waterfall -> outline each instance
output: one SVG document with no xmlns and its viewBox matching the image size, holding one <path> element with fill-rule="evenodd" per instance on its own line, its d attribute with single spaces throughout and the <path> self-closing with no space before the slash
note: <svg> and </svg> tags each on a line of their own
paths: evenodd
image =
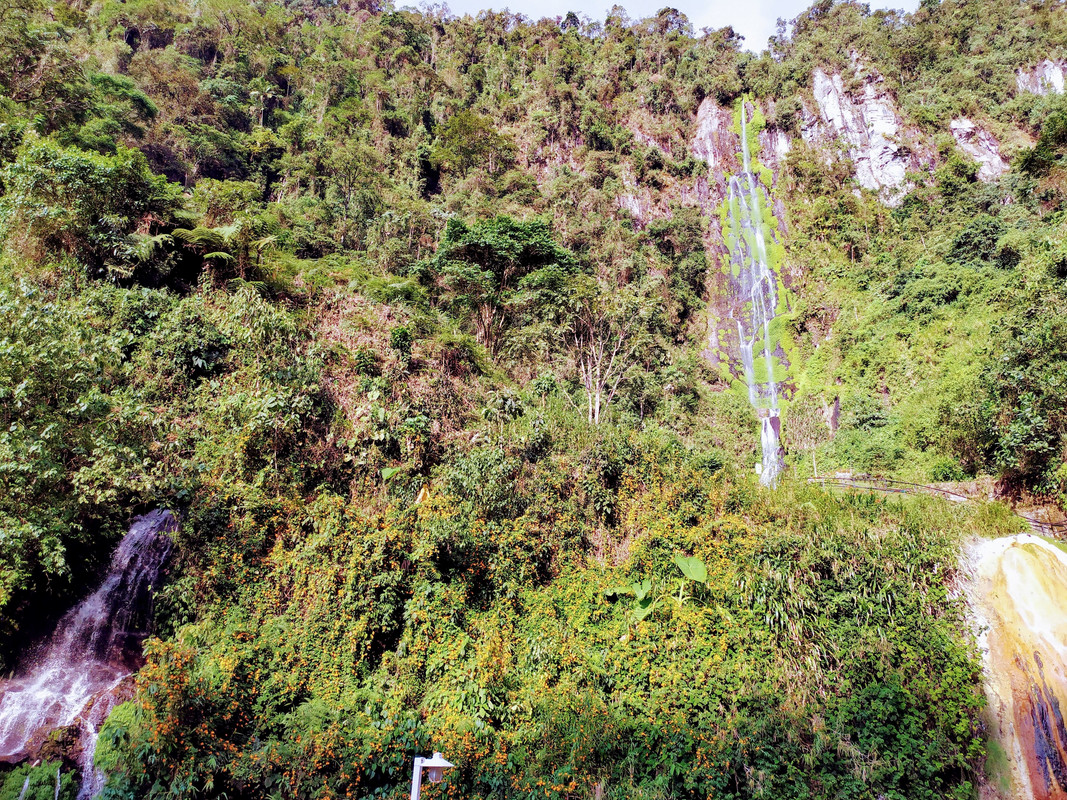
<svg viewBox="0 0 1067 800">
<path fill-rule="evenodd" d="M 980 632 L 979 641 L 983 655 L 991 731 L 1006 757 L 1011 786 L 1003 785 L 998 796 L 1034 800 L 1051 800 L 1067 797 L 1067 730 L 1063 714 L 1067 707 L 1067 548 L 1029 533 L 979 542 L 971 546 L 966 554 L 973 574 L 967 587 Z"/>
<path fill-rule="evenodd" d="M 151 589 L 172 546 L 165 533 L 176 529 L 176 520 L 169 511 L 157 510 L 136 519 L 116 550 L 104 580 L 97 589 L 62 618 L 53 633 L 11 679 L 0 682 L 0 760 L 17 761 L 31 757 L 50 730 L 80 724 L 82 781 L 79 798 L 91 798 L 101 787 L 101 778 L 93 764 L 98 729 L 116 702 L 115 693 L 121 683 L 137 669 L 151 614 Z"/>
<path fill-rule="evenodd" d="M 781 470 L 779 387 L 774 374 L 774 354 L 776 347 L 772 337 L 771 325 L 778 306 L 777 278 L 770 263 L 762 210 L 760 186 L 752 170 L 745 105 L 741 103 L 742 173 L 729 179 L 726 213 L 729 221 L 731 246 L 730 258 L 732 271 L 739 281 L 742 306 L 736 318 L 742 364 L 750 402 L 760 416 L 762 461 L 760 481 L 770 487 L 776 483 Z"/>
</svg>

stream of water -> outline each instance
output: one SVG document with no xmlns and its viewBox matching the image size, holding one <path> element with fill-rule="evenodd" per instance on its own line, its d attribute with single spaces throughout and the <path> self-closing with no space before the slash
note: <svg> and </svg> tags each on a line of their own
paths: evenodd
<svg viewBox="0 0 1067 800">
<path fill-rule="evenodd" d="M 771 326 L 778 304 L 777 278 L 771 266 L 764 227 L 760 186 L 752 171 L 745 103 L 741 105 L 742 174 L 729 177 L 728 215 L 731 229 L 734 233 L 731 260 L 734 272 L 739 277 L 742 306 L 736 319 L 742 364 L 750 402 L 756 409 L 760 418 L 762 455 L 760 479 L 764 485 L 775 485 L 782 470 L 780 435 L 779 387 L 774 374 L 774 354 L 776 347 L 772 337 Z M 763 363 L 759 365 L 764 375 L 757 375 L 757 358 Z"/>
<path fill-rule="evenodd" d="M 91 798 L 101 789 L 101 778 L 93 764 L 98 729 L 115 703 L 115 691 L 140 665 L 142 639 L 147 635 L 151 608 L 151 590 L 172 547 L 166 533 L 176 529 L 176 520 L 170 512 L 158 510 L 137 518 L 113 555 L 108 572 L 98 588 L 62 618 L 53 633 L 11 679 L 0 682 L 0 760 L 19 761 L 31 757 L 51 730 L 79 724 L 82 780 L 79 798 Z"/>
<path fill-rule="evenodd" d="M 997 797 L 1024 800 L 1062 800 L 1067 797 L 1067 729 L 1063 717 L 1067 706 L 1067 551 L 1063 546 L 1029 533 L 976 543 L 966 553 L 973 575 L 970 584 L 971 601 L 981 628 L 980 640 L 984 661 L 990 726 L 1001 753 L 991 755 L 991 763 L 1003 762 L 991 788 Z"/>
</svg>

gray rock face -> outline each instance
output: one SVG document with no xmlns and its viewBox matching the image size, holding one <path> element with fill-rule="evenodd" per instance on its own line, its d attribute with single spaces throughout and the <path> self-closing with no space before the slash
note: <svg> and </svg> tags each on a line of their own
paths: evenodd
<svg viewBox="0 0 1067 800">
<path fill-rule="evenodd" d="M 1051 93 L 1063 94 L 1065 90 L 1065 74 L 1067 74 L 1067 62 L 1062 60 L 1056 61 L 1047 59 L 1030 69 L 1020 68 L 1016 73 L 1016 83 L 1018 91 L 1041 95 L 1047 95 Z"/>
<path fill-rule="evenodd" d="M 620 195 L 618 199 L 620 208 L 629 212 L 636 222 L 641 226 L 645 223 L 647 216 L 647 209 L 636 194 L 628 192 Z"/>
<path fill-rule="evenodd" d="M 761 161 L 768 166 L 777 174 L 779 168 L 784 162 L 791 149 L 791 140 L 787 133 L 777 128 L 770 127 L 760 133 L 759 138 L 761 153 Z"/>
<path fill-rule="evenodd" d="M 865 76 L 861 95 L 855 99 L 845 91 L 840 74 L 829 76 L 820 68 L 813 73 L 813 88 L 819 119 L 808 119 L 803 132 L 804 139 L 815 146 L 822 139 L 840 138 L 843 142 L 854 164 L 856 181 L 865 188 L 891 195 L 903 186 L 910 161 L 910 153 L 900 142 L 901 126 L 892 97 L 883 85 L 883 79 L 874 73 Z"/>
<path fill-rule="evenodd" d="M 959 149 L 979 163 L 978 178 L 983 181 L 993 181 L 1008 170 L 1008 164 L 999 153 L 999 146 L 995 138 L 987 131 L 978 126 L 968 118 L 960 117 L 950 122 L 950 129 Z"/>
<path fill-rule="evenodd" d="M 704 161 L 709 167 L 709 197 L 711 204 L 707 210 L 723 201 L 726 196 L 727 176 L 736 174 L 741 167 L 740 156 L 742 147 L 741 140 L 734 128 L 733 108 L 720 106 L 713 98 L 704 98 L 698 110 L 697 125 L 690 146 L 690 151 L 694 157 Z M 767 126 L 758 136 L 759 151 L 756 155 L 762 165 L 770 169 L 776 185 L 786 157 L 791 148 L 791 138 L 783 131 L 773 126 Z"/>
<path fill-rule="evenodd" d="M 636 229 L 642 229 L 656 219 L 670 219 L 673 215 L 671 203 L 676 201 L 682 205 L 691 205 L 702 206 L 699 188 L 681 182 L 671 187 L 669 191 L 655 191 L 647 185 L 640 183 L 630 171 L 624 171 L 620 178 L 621 190 L 616 199 L 619 209 L 628 212 Z"/>
<path fill-rule="evenodd" d="M 646 146 L 654 148 L 669 157 L 670 153 L 668 148 L 652 134 L 647 133 L 638 125 L 631 124 L 627 127 L 633 135 L 635 140 Z"/>
<path fill-rule="evenodd" d="M 707 97 L 700 103 L 697 115 L 697 125 L 691 145 L 692 155 L 706 162 L 712 172 L 719 173 L 730 170 L 728 166 L 735 168 L 736 154 L 739 144 L 739 138 L 733 130 L 733 109 L 721 107 L 713 98 Z"/>
</svg>

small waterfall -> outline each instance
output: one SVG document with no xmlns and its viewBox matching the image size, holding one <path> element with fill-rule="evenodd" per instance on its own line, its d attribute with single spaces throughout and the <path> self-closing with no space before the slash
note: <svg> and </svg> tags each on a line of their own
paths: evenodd
<svg viewBox="0 0 1067 800">
<path fill-rule="evenodd" d="M 147 634 L 151 608 L 151 589 L 172 546 L 166 533 L 176 528 L 176 520 L 169 511 L 157 510 L 136 519 L 114 553 L 108 572 L 98 589 L 60 619 L 55 631 L 14 678 L 0 683 L 0 761 L 19 761 L 32 756 L 50 730 L 80 723 L 82 782 L 79 798 L 91 798 L 101 787 L 101 778 L 93 764 L 98 729 L 115 703 L 115 691 L 139 666 L 141 643 Z"/>
<path fill-rule="evenodd" d="M 742 174 L 729 178 L 727 212 L 731 244 L 730 258 L 732 271 L 740 283 L 741 310 L 736 319 L 742 364 L 750 402 L 760 416 L 762 461 L 760 481 L 770 487 L 776 483 L 781 470 L 779 389 L 774 370 L 775 346 L 770 325 L 777 314 L 778 300 L 777 277 L 772 269 L 767 245 L 759 182 L 753 173 L 748 138 L 746 103 L 742 101 L 741 109 Z"/>
<path fill-rule="evenodd" d="M 966 552 L 973 575 L 968 588 L 979 628 L 986 675 L 986 690 L 992 733 L 1006 755 L 1008 775 L 1001 776 L 1001 786 L 994 788 L 995 796 L 1031 800 L 1061 800 L 1067 796 L 1067 729 L 1063 715 L 1067 707 L 1067 548 L 1029 533 L 978 542 Z"/>
</svg>

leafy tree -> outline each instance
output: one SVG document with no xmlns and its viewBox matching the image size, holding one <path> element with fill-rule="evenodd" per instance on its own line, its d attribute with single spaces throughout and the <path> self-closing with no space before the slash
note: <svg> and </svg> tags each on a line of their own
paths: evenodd
<svg viewBox="0 0 1067 800">
<path fill-rule="evenodd" d="M 461 309 L 469 309 L 478 338 L 491 355 L 495 355 L 500 345 L 501 337 L 521 312 L 537 316 L 558 314 L 566 291 L 567 279 L 578 271 L 578 263 L 574 255 L 555 242 L 547 224 L 540 221 L 518 222 L 504 215 L 470 226 L 454 218 L 447 224 L 436 255 L 428 266 L 436 278 L 448 291 L 450 304 Z"/>
<path fill-rule="evenodd" d="M 382 179 L 382 164 L 376 151 L 366 144 L 350 139 L 340 146 L 332 149 L 325 159 L 331 198 L 334 202 L 338 223 L 336 236 L 342 249 L 355 246 L 367 228 L 371 218 L 381 209 Z"/>
<path fill-rule="evenodd" d="M 158 109 L 148 96 L 128 77 L 102 74 L 93 74 L 89 80 L 91 94 L 87 100 L 86 119 L 80 126 L 67 128 L 57 134 L 57 138 L 61 143 L 108 154 L 115 154 L 118 141 L 125 137 L 132 141 L 140 139 L 145 135 L 146 127 L 158 116 Z"/>
<path fill-rule="evenodd" d="M 64 125 L 79 122 L 86 108 L 89 88 L 75 54 L 67 44 L 72 32 L 46 15 L 46 5 L 38 0 L 13 0 L 5 3 L 0 16 L 0 94 L 18 104 L 23 104 L 40 115 L 45 132 L 50 132 Z"/>
<path fill-rule="evenodd" d="M 8 249 L 24 256 L 70 258 L 87 267 L 93 275 L 126 278 L 138 271 L 136 248 L 140 239 L 165 225 L 179 204 L 179 192 L 162 177 L 153 174 L 141 152 L 120 146 L 114 155 L 103 155 L 63 146 L 48 138 L 30 138 L 3 175 L 7 191 L 0 204 L 0 213 Z M 139 276 L 152 279 L 160 276 L 139 272 Z"/>
<path fill-rule="evenodd" d="M 1006 231 L 1004 224 L 996 218 L 989 215 L 981 215 L 970 222 L 953 240 L 949 256 L 952 261 L 964 264 L 974 265 L 992 261 L 996 255 L 998 240 Z"/>
<path fill-rule="evenodd" d="M 477 166 L 484 165 L 491 174 L 506 169 L 514 158 L 515 146 L 509 137 L 499 133 L 491 120 L 470 110 L 463 110 L 455 114 L 439 128 L 432 156 L 433 163 L 462 174 Z"/>
<path fill-rule="evenodd" d="M 995 462 L 1011 482 L 1034 485 L 1045 490 L 1055 489 L 1055 473 L 1067 460 L 1067 315 L 1063 311 L 1065 301 L 1062 292 L 1057 292 L 1059 303 L 1048 303 L 1048 295 L 1032 293 L 1005 318 L 994 339 L 997 343 L 986 379 L 990 402 L 995 410 L 992 423 L 995 440 Z"/>
</svg>

